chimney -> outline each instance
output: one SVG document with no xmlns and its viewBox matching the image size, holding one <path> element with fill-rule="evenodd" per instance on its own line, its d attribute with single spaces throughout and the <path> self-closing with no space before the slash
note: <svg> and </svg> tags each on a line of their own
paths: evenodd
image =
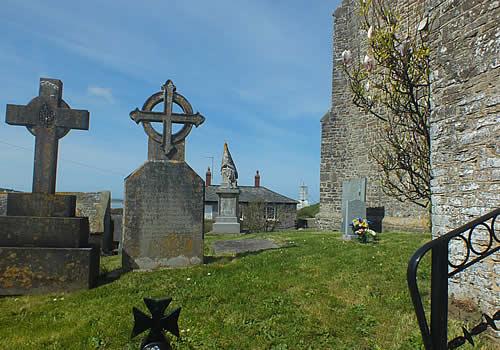
<svg viewBox="0 0 500 350">
<path fill-rule="evenodd" d="M 211 186 L 211 171 L 209 166 L 208 169 L 206 173 L 206 179 L 205 183 L 206 187 Z"/>
<path fill-rule="evenodd" d="M 255 178 L 255 182 L 254 186 L 256 187 L 260 187 L 260 175 L 258 169 L 256 172 Z"/>
</svg>

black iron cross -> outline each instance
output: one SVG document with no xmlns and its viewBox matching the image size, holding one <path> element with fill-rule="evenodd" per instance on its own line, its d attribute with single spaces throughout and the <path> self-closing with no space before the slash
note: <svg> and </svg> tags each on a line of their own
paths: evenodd
<svg viewBox="0 0 500 350">
<path fill-rule="evenodd" d="M 180 314 L 181 308 L 177 308 L 168 315 L 164 317 L 164 312 L 172 300 L 171 298 L 156 300 L 145 298 L 144 301 L 152 317 L 148 316 L 138 309 L 133 307 L 134 327 L 132 331 L 132 338 L 147 330 L 150 330 L 149 334 L 143 341 L 141 345 L 141 349 L 171 349 L 170 344 L 164 335 L 163 330 L 168 331 L 179 337 L 178 319 Z"/>
<path fill-rule="evenodd" d="M 175 143 L 182 141 L 186 137 L 190 130 L 190 126 L 194 125 L 197 127 L 203 123 L 205 119 L 200 113 L 188 113 L 185 107 L 182 103 L 180 104 L 185 113 L 173 113 L 173 104 L 179 95 L 176 92 L 176 88 L 172 81 L 168 80 L 162 87 L 162 93 L 163 95 L 161 99 L 164 103 L 164 108 L 163 112 L 154 112 L 150 110 L 140 110 L 137 108 L 129 114 L 130 116 L 137 124 L 141 122 L 145 123 L 156 122 L 163 122 L 163 130 L 161 142 L 161 146 L 165 155 L 168 157 L 175 148 Z M 180 137 L 175 138 L 172 134 L 172 123 L 184 124 L 184 128 L 178 133 Z M 190 104 L 181 97 L 186 105 Z M 147 131 L 149 136 L 153 138 L 155 137 Z M 189 129 L 185 128 L 189 125 Z M 154 94 L 151 98 L 155 96 Z"/>
<path fill-rule="evenodd" d="M 13 125 L 24 125 L 35 137 L 35 151 L 33 185 L 32 192 L 55 194 L 58 146 L 58 140 L 63 137 L 72 129 L 89 130 L 89 111 L 70 109 L 66 102 L 62 99 L 62 91 L 63 85 L 62 81 L 56 79 L 40 78 L 39 96 L 33 99 L 26 105 L 14 105 L 8 104 L 6 110 L 6 123 Z"/>
</svg>

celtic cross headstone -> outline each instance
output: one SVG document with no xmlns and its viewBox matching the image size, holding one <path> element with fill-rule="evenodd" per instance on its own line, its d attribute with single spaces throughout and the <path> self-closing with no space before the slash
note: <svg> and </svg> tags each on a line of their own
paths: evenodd
<svg viewBox="0 0 500 350">
<path fill-rule="evenodd" d="M 88 217 L 75 217 L 76 195 L 55 194 L 58 145 L 58 140 L 64 136 L 72 129 L 86 130 L 89 126 L 89 111 L 70 109 L 68 105 L 62 98 L 62 82 L 56 79 L 40 78 L 39 94 L 26 105 L 6 105 L 6 120 L 8 124 L 26 126 L 35 137 L 35 154 L 33 184 L 33 193 L 6 193 L 6 215 L 0 216 L 0 295 L 37 294 L 63 292 L 92 287 L 96 284 L 99 273 L 99 247 L 89 243 L 89 224 Z"/>
<path fill-rule="evenodd" d="M 142 123 L 144 129 L 149 138 L 148 143 L 148 160 L 184 160 L 184 155 L 185 139 L 189 134 L 194 124 L 197 127 L 203 123 L 205 119 L 200 113 L 193 114 L 193 110 L 191 105 L 188 100 L 178 93 L 175 86 L 170 79 L 162 87 L 162 91 L 156 93 L 150 96 L 143 105 L 142 110 L 136 109 L 130 113 L 130 117 L 137 123 Z M 151 125 L 152 122 L 161 122 L 163 125 L 162 133 L 157 132 Z M 181 130 L 176 133 L 172 132 L 172 123 L 183 124 Z M 153 108 L 163 101 L 163 112 L 154 112 Z M 184 113 L 173 113 L 173 107 L 174 103 L 181 107 Z"/>
<path fill-rule="evenodd" d="M 69 105 L 62 99 L 62 93 L 63 85 L 62 81 L 56 79 L 40 78 L 39 95 L 33 99 L 26 105 L 14 105 L 8 104 L 6 110 L 6 123 L 13 125 L 19 125 L 26 126 L 35 137 L 35 153 L 33 183 L 32 192 L 39 193 L 54 194 L 56 183 L 58 140 L 63 137 L 72 129 L 89 130 L 89 111 L 70 109 Z"/>
<path fill-rule="evenodd" d="M 199 264 L 203 262 L 203 238 L 204 184 L 202 179 L 189 167 L 184 158 L 185 139 L 191 131 L 193 125 L 198 126 L 206 120 L 200 113 L 194 113 L 188 100 L 178 93 L 172 81 L 168 80 L 162 87 L 162 91 L 153 94 L 145 102 L 142 110 L 136 109 L 129 114 L 135 123 L 142 123 L 144 129 L 149 138 L 148 149 L 148 160 L 125 179 L 125 192 L 122 245 L 123 266 L 127 269 L 153 269 L 159 267 L 175 267 Z M 162 134 L 152 128 L 151 122 L 161 122 L 163 126 Z M 176 134 L 172 132 L 172 123 L 184 124 Z M 184 113 L 173 113 L 173 103 L 180 106 Z M 163 102 L 162 112 L 153 111 L 154 107 Z"/>
</svg>

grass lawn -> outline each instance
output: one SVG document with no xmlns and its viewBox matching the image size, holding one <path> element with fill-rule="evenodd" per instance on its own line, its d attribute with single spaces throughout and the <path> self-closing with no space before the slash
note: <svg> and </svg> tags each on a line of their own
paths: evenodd
<svg viewBox="0 0 500 350">
<path fill-rule="evenodd" d="M 317 233 L 309 231 L 290 231 L 286 232 L 240 236 L 235 238 L 267 237 L 287 245 L 279 249 L 233 257 L 212 257 L 210 246 L 213 241 L 230 237 L 206 236 L 207 264 L 191 268 L 148 272 L 133 272 L 124 274 L 118 279 L 91 290 L 65 294 L 0 298 L 0 349 L 139 349 L 140 339 L 130 340 L 133 319 L 131 310 L 134 305 L 145 311 L 142 297 L 156 298 L 173 297 L 170 308 L 182 306 L 179 322 L 181 340 L 172 339 L 173 349 L 421 349 L 420 335 L 406 285 L 406 265 L 411 254 L 428 239 L 428 235 L 391 233 L 383 234 L 379 243 L 362 245 L 356 242 L 343 242 L 338 233 Z M 120 267 L 120 256 L 102 258 L 102 271 L 107 272 Z M 430 274 L 428 262 L 424 261 L 420 277 L 421 284 L 428 287 Z M 452 323 L 452 335 L 459 335 L 459 323 Z M 483 341 L 475 349 L 494 349 Z"/>
</svg>

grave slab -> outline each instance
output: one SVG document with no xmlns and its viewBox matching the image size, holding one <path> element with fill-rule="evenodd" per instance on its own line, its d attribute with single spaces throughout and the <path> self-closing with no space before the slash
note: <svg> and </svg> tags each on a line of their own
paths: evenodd
<svg viewBox="0 0 500 350">
<path fill-rule="evenodd" d="M 225 254 L 238 254 L 248 252 L 254 252 L 271 249 L 275 249 L 280 247 L 273 241 L 265 239 L 243 239 L 239 240 L 233 240 L 215 241 L 212 247 L 216 255 Z"/>
</svg>

